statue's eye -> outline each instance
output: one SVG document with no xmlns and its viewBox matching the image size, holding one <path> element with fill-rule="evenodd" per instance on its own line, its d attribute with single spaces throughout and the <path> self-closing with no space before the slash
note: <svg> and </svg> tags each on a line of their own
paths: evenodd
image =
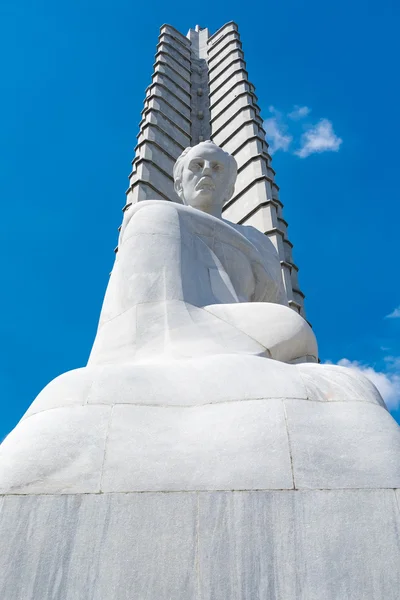
<svg viewBox="0 0 400 600">
<path fill-rule="evenodd" d="M 191 170 L 195 172 L 203 168 L 203 161 L 199 160 L 195 160 L 191 162 L 189 166 Z"/>
<path fill-rule="evenodd" d="M 220 163 L 215 163 L 212 165 L 212 169 L 217 172 L 222 171 L 223 167 Z"/>
</svg>

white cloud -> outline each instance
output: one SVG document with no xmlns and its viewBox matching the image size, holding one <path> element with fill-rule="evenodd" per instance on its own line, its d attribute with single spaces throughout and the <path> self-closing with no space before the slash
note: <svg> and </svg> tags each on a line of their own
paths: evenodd
<svg viewBox="0 0 400 600">
<path fill-rule="evenodd" d="M 287 115 L 290 119 L 295 120 L 299 120 L 303 118 L 308 115 L 311 111 L 311 109 L 310 108 L 306 106 L 302 106 L 294 105 L 293 110 Z"/>
<path fill-rule="evenodd" d="M 385 316 L 385 318 L 389 318 L 393 319 L 400 318 L 400 306 L 396 307 L 391 313 Z"/>
<path fill-rule="evenodd" d="M 327 119 L 321 119 L 316 125 L 311 127 L 303 133 L 301 140 L 301 148 L 295 152 L 299 157 L 304 158 L 314 153 L 320 153 L 328 151 L 338 151 L 343 140 L 334 134 L 332 123 Z"/>
<path fill-rule="evenodd" d="M 276 116 L 268 118 L 264 122 L 264 126 L 266 133 L 268 142 L 270 146 L 271 155 L 278 150 L 287 151 L 292 141 L 292 136 L 287 133 L 287 127 L 283 122 L 281 113 L 272 106 L 270 106 L 268 111 Z"/>
<path fill-rule="evenodd" d="M 385 357 L 389 368 L 387 372 L 376 371 L 373 367 L 361 363 L 357 361 L 351 361 L 346 358 L 340 359 L 337 365 L 347 367 L 358 373 L 360 373 L 368 378 L 375 385 L 382 396 L 388 408 L 392 410 L 400 406 L 400 357 Z"/>
</svg>

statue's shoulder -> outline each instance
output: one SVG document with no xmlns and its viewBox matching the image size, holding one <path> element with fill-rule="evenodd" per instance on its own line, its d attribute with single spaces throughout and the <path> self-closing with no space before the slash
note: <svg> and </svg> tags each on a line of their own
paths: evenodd
<svg viewBox="0 0 400 600">
<path fill-rule="evenodd" d="M 150 199 L 146 200 L 142 200 L 127 206 L 124 210 L 122 225 L 120 229 L 119 244 L 121 243 L 124 233 L 133 217 L 138 213 L 143 211 L 147 212 L 151 210 L 153 214 L 153 218 L 156 218 L 158 213 L 162 213 L 166 211 L 185 211 L 187 207 L 174 201 L 155 199 Z"/>
<path fill-rule="evenodd" d="M 211 235 L 219 226 L 226 229 L 226 224 L 221 220 L 204 212 L 189 206 L 173 201 L 154 199 L 142 200 L 127 207 L 124 211 L 123 221 L 120 229 L 119 244 L 121 244 L 125 233 L 129 227 L 133 219 L 142 219 L 154 225 L 155 221 L 164 225 L 168 222 L 175 223 L 179 222 L 180 227 L 190 227 L 193 232 L 198 232 L 206 230 Z"/>
<path fill-rule="evenodd" d="M 144 210 L 151 207 L 160 207 L 160 208 L 168 206 L 177 207 L 183 207 L 183 205 L 172 201 L 156 199 L 148 199 L 146 200 L 141 200 L 135 203 L 126 206 L 124 210 L 124 220 L 128 218 L 133 214 L 140 210 Z"/>
</svg>

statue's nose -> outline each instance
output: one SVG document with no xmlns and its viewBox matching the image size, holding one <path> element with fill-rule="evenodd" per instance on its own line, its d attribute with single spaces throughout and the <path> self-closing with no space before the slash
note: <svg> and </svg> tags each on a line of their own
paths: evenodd
<svg viewBox="0 0 400 600">
<path fill-rule="evenodd" d="M 212 172 L 210 163 L 205 162 L 203 168 L 203 175 L 210 175 Z"/>
</svg>

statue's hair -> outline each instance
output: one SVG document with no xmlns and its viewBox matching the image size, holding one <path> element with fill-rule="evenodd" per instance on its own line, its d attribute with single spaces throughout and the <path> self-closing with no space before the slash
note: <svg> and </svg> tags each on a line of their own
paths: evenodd
<svg viewBox="0 0 400 600">
<path fill-rule="evenodd" d="M 186 148 L 177 159 L 173 169 L 173 173 L 174 183 L 181 181 L 182 177 L 183 168 L 186 156 L 192 149 L 197 147 L 206 145 L 208 146 L 212 146 L 219 149 L 221 151 L 225 153 L 228 158 L 229 171 L 228 176 L 228 190 L 227 197 L 223 199 L 225 202 L 230 199 L 233 193 L 237 175 L 237 164 L 235 159 L 228 153 L 223 150 L 212 141 L 210 139 L 205 141 L 201 142 L 195 146 Z"/>
</svg>

